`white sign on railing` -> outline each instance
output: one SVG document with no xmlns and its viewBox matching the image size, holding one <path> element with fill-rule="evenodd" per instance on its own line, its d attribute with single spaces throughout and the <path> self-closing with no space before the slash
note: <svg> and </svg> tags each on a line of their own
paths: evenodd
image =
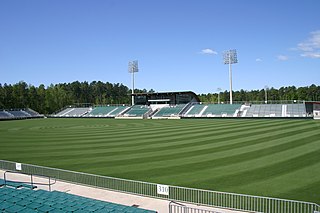
<svg viewBox="0 0 320 213">
<path fill-rule="evenodd" d="M 21 163 L 16 163 L 16 170 L 21 171 L 22 170 L 22 166 Z"/>
<path fill-rule="evenodd" d="M 167 185 L 157 184 L 157 193 L 160 194 L 169 196 L 169 186 Z"/>
</svg>

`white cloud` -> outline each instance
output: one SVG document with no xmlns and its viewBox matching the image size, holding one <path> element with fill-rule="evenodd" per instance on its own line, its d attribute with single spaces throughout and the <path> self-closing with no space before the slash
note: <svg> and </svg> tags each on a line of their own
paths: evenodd
<svg viewBox="0 0 320 213">
<path fill-rule="evenodd" d="M 297 45 L 297 50 L 301 51 L 302 52 L 301 56 L 305 57 L 314 58 L 320 58 L 320 30 L 318 30 L 310 33 L 310 37 L 305 40 Z"/>
<path fill-rule="evenodd" d="M 278 55 L 277 58 L 279 61 L 286 61 L 290 58 L 288 56 L 282 55 Z"/>
<path fill-rule="evenodd" d="M 320 58 L 320 52 L 304 52 L 306 53 L 302 53 L 301 56 L 303 57 L 316 58 Z"/>
<path fill-rule="evenodd" d="M 262 59 L 260 58 L 258 58 L 254 61 L 258 62 L 262 62 Z"/>
<path fill-rule="evenodd" d="M 207 48 L 200 51 L 202 52 L 199 53 L 204 54 L 211 54 L 209 55 L 213 54 L 215 55 L 219 54 L 215 51 L 211 49 Z"/>
</svg>

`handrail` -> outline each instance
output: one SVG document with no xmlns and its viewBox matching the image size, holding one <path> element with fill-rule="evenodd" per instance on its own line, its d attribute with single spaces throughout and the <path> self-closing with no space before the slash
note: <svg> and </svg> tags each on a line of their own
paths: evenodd
<svg viewBox="0 0 320 213">
<path fill-rule="evenodd" d="M 49 191 L 51 191 L 51 186 L 55 184 L 56 184 L 56 180 L 54 177 L 54 181 L 52 184 L 51 181 L 52 177 L 48 176 L 38 175 L 36 175 L 35 176 L 43 178 L 47 178 L 49 182 L 48 184 L 35 182 L 33 180 L 33 176 L 35 175 L 21 172 L 13 171 L 6 171 L 4 172 L 4 176 L 5 186 L 7 182 L 7 179 L 6 174 L 8 173 L 21 174 L 26 175 L 30 175 L 30 179 L 30 183 L 32 187 L 33 190 L 35 184 L 36 185 L 44 185 L 49 187 Z M 12 181 L 15 182 L 24 183 L 28 184 L 29 182 L 19 181 Z"/>
</svg>

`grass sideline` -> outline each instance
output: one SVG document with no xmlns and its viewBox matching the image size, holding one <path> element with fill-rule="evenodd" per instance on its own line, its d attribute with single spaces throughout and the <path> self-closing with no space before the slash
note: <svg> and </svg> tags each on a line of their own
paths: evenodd
<svg viewBox="0 0 320 213">
<path fill-rule="evenodd" d="M 213 190 L 282 198 L 314 202 L 319 204 L 320 196 L 320 122 L 313 120 L 288 120 L 256 119 L 244 120 L 240 119 L 166 120 L 127 120 L 105 119 L 36 119 L 32 120 L 0 121 L 0 159 L 96 174 L 159 183 Z"/>
</svg>

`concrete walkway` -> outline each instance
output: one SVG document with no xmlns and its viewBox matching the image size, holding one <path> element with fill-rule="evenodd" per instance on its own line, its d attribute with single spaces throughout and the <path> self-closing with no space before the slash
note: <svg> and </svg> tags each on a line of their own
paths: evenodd
<svg viewBox="0 0 320 213">
<path fill-rule="evenodd" d="M 51 186 L 51 191 L 55 190 L 89 198 L 130 206 L 136 205 L 140 208 L 156 211 L 160 213 L 169 213 L 169 202 L 171 201 L 159 199 L 140 196 L 118 192 L 113 191 L 105 189 L 98 188 L 80 185 L 75 184 L 61 181 L 56 181 L 56 183 Z M 30 182 L 30 176 L 28 175 L 6 172 L 6 179 L 11 181 Z M 213 208 L 204 206 L 200 206 L 178 202 L 189 207 L 204 209 L 214 211 L 218 213 L 239 213 L 239 211 L 235 211 L 223 209 Z M 35 176 L 33 176 L 33 182 L 35 183 L 48 184 L 48 179 Z M 39 190 L 40 189 L 49 190 L 49 187 L 46 185 L 35 184 Z M 5 171 L 0 170 L 0 178 L 4 179 L 4 175 Z"/>
</svg>

